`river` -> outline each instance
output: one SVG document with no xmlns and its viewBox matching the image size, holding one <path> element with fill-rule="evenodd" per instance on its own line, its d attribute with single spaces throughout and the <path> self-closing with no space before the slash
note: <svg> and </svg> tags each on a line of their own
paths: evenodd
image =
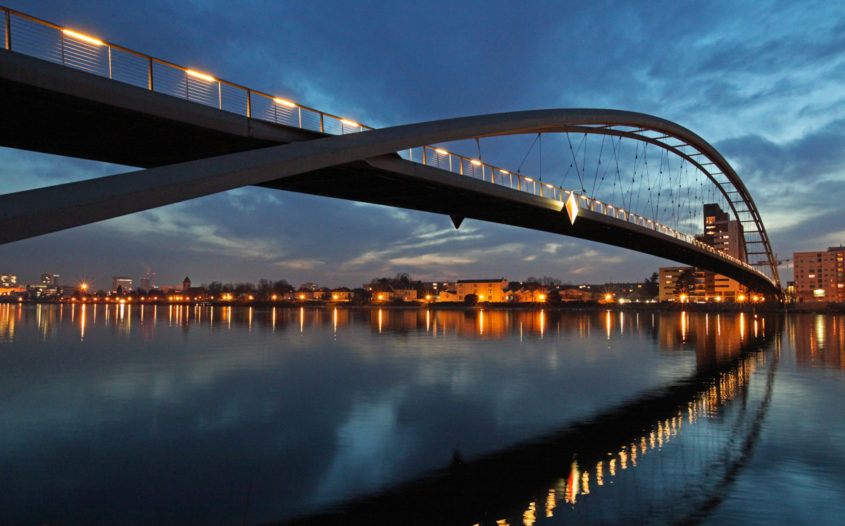
<svg viewBox="0 0 845 526">
<path fill-rule="evenodd" d="M 845 317 L 835 315 L 617 311 L 248 308 L 244 307 L 103 305 L 0 305 L 0 524 L 231 524 L 273 522 L 285 524 L 607 524 L 842 523 L 845 512 Z"/>
</svg>

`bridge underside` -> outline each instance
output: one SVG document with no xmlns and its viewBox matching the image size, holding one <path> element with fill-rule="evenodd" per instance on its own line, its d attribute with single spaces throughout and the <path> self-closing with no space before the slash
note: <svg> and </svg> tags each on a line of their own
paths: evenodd
<svg viewBox="0 0 845 526">
<path fill-rule="evenodd" d="M 41 152 L 148 168 L 322 138 L 321 133 L 260 121 L 91 75 L 81 71 L 0 50 L 0 92 L 5 93 L 3 113 L 8 125 L 0 127 L 0 145 Z M 738 280 L 762 292 L 772 292 L 772 285 L 760 276 L 719 259 L 694 246 L 638 226 L 582 209 L 573 226 L 561 207 L 562 203 L 403 160 L 394 153 L 301 173 L 261 183 L 265 187 L 489 221 L 602 242 L 709 269 Z"/>
</svg>

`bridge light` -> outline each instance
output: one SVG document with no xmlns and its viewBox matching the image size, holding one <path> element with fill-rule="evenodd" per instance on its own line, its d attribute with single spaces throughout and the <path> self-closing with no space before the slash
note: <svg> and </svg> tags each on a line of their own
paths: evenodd
<svg viewBox="0 0 845 526">
<path fill-rule="evenodd" d="M 272 99 L 277 103 L 288 107 L 296 107 L 298 106 L 294 103 L 285 99 L 277 98 Z"/>
<path fill-rule="evenodd" d="M 529 182 L 534 182 L 534 179 L 533 179 L 529 177 L 524 177 L 525 180 Z"/>
<path fill-rule="evenodd" d="M 443 149 L 439 148 L 435 148 L 435 152 L 436 152 L 442 155 L 449 155 L 449 152 Z"/>
<path fill-rule="evenodd" d="M 510 172 L 509 172 L 505 170 L 499 169 L 500 173 L 506 175 L 510 175 Z"/>
<path fill-rule="evenodd" d="M 471 164 L 479 166 L 483 163 L 482 162 L 476 159 L 472 159 L 470 160 Z"/>
<path fill-rule="evenodd" d="M 209 75 L 203 73 L 188 69 L 186 69 L 186 73 L 190 76 L 191 76 L 207 81 L 212 82 L 217 80 L 213 77 Z"/>
<path fill-rule="evenodd" d="M 75 39 L 83 41 L 93 45 L 102 46 L 107 45 L 102 41 L 93 37 L 89 36 L 67 29 L 63 29 L 62 32 L 66 35 Z"/>
<path fill-rule="evenodd" d="M 741 302 L 745 301 L 746 298 L 745 295 L 740 294 L 737 298 L 737 301 Z"/>
<path fill-rule="evenodd" d="M 356 122 L 345 119 L 341 119 L 340 122 L 348 126 L 355 127 L 360 127 L 360 124 L 356 123 Z"/>
</svg>

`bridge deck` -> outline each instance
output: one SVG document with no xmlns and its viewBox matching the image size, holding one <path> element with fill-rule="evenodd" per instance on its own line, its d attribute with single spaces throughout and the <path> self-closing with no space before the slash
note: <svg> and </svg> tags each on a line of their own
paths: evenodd
<svg viewBox="0 0 845 526">
<path fill-rule="evenodd" d="M 22 149 L 148 168 L 318 138 L 320 133 L 256 120 L 0 49 L 0 89 L 6 95 L 3 111 L 9 125 L 0 128 L 0 145 Z M 702 249 L 658 232 L 600 214 L 582 210 L 573 226 L 562 211 L 560 202 L 403 160 L 397 155 L 389 155 L 296 175 L 262 184 L 266 187 L 483 220 L 582 238 L 628 248 L 711 270 L 739 280 L 758 290 L 767 291 L 773 287 L 761 276 L 716 257 Z"/>
</svg>

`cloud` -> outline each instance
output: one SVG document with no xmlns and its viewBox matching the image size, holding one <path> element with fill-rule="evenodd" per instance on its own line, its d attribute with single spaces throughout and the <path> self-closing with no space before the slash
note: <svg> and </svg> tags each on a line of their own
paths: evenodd
<svg viewBox="0 0 845 526">
<path fill-rule="evenodd" d="M 326 264 L 326 262 L 316 259 L 296 259 L 292 260 L 277 261 L 274 265 L 284 268 L 303 270 L 310 270 Z"/>
</svg>

